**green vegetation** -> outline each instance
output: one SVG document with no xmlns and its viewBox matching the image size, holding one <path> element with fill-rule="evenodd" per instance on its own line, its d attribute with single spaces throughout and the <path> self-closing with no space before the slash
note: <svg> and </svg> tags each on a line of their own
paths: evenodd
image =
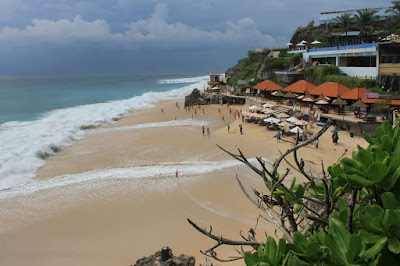
<svg viewBox="0 0 400 266">
<path fill-rule="evenodd" d="M 333 66 L 324 66 L 322 67 L 310 67 L 306 69 L 304 73 L 305 79 L 316 85 L 319 85 L 325 82 L 337 82 L 351 89 L 358 87 L 364 87 L 369 89 L 378 90 L 377 85 L 375 80 L 367 79 L 362 79 L 354 77 L 347 76 L 335 75 L 336 73 L 340 73 L 339 67 Z"/>
<path fill-rule="evenodd" d="M 228 85 L 232 86 L 237 85 L 239 79 L 247 80 L 254 79 L 256 76 L 256 71 L 260 63 L 261 62 L 253 62 L 248 58 L 244 58 L 240 60 L 239 60 L 238 64 L 234 67 L 241 70 L 235 72 L 235 73 L 228 81 Z"/>
<path fill-rule="evenodd" d="M 285 177 L 282 173 L 279 180 L 274 179 L 270 182 L 265 182 L 267 187 L 272 189 L 271 200 L 283 208 L 287 209 L 286 215 L 292 213 L 299 215 L 307 210 L 303 217 L 310 216 L 313 210 L 318 210 L 317 216 L 300 232 L 296 226 L 286 238 L 279 239 L 278 243 L 271 237 L 267 238 L 265 245 L 260 245 L 257 252 L 244 252 L 244 260 L 247 265 L 271 265 L 400 265 L 400 129 L 400 125 L 393 128 L 389 122 L 385 122 L 376 129 L 376 139 L 365 134 L 364 138 L 370 144 L 366 149 L 358 146 L 358 150 L 353 152 L 351 158 L 343 157 L 339 163 L 328 167 L 328 174 L 324 174 L 318 182 L 314 178 L 308 183 L 304 184 L 293 181 L 290 187 L 286 187 L 281 180 Z M 316 207 L 312 208 L 310 197 Z M 317 207 L 326 205 L 323 209 Z"/>
</svg>

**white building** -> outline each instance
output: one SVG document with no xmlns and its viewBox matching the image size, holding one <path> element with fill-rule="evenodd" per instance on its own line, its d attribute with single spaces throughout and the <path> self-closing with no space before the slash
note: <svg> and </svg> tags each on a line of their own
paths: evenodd
<svg viewBox="0 0 400 266">
<path fill-rule="evenodd" d="M 303 59 L 307 62 L 312 63 L 315 65 L 335 65 L 342 71 L 348 75 L 363 78 L 375 78 L 378 76 L 379 60 L 379 47 L 378 43 L 369 43 L 367 44 L 363 44 L 343 46 L 330 47 L 310 49 L 289 51 L 287 52 L 293 54 L 298 53 L 302 53 Z"/>
</svg>

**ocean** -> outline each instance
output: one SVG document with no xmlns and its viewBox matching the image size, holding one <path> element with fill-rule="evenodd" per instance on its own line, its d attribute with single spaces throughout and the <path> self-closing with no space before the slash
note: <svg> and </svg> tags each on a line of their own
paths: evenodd
<svg viewBox="0 0 400 266">
<path fill-rule="evenodd" d="M 84 129 L 113 123 L 115 119 L 128 115 L 132 111 L 151 107 L 159 101 L 180 98 L 188 94 L 195 88 L 203 89 L 207 85 L 208 75 L 150 74 L 104 74 L 100 75 L 46 76 L 0 76 L 0 192 L 17 187 L 25 186 L 35 180 L 37 170 L 45 165 L 45 158 L 54 154 L 84 137 L 85 133 Z"/>
</svg>

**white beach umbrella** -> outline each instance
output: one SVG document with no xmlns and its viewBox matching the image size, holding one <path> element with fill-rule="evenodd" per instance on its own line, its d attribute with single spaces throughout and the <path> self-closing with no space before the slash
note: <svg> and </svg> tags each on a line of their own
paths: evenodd
<svg viewBox="0 0 400 266">
<path fill-rule="evenodd" d="M 291 117 L 285 120 L 289 122 L 291 123 L 295 123 L 299 121 L 296 117 Z"/>
<path fill-rule="evenodd" d="M 276 117 L 281 118 L 287 118 L 290 116 L 285 113 L 282 113 L 280 114 Z"/>
<path fill-rule="evenodd" d="M 305 44 L 309 43 L 305 40 L 302 40 L 300 43 Z"/>
<path fill-rule="evenodd" d="M 260 111 L 266 114 L 270 114 L 275 112 L 275 111 L 269 108 L 265 108 Z"/>
<path fill-rule="evenodd" d="M 317 40 L 316 40 L 311 43 L 312 45 L 321 44 L 321 42 Z"/>
<path fill-rule="evenodd" d="M 295 45 L 301 47 L 307 46 L 306 45 L 302 43 L 298 43 L 298 44 Z"/>
<path fill-rule="evenodd" d="M 298 133 L 303 133 L 303 130 L 299 127 L 297 126 L 292 129 L 288 131 L 291 131 L 289 132 Z"/>
<path fill-rule="evenodd" d="M 315 102 L 316 104 L 323 105 L 329 104 L 329 102 L 322 100 L 318 100 L 320 101 Z"/>
<path fill-rule="evenodd" d="M 290 46 L 294 44 L 290 42 L 289 42 L 285 45 Z"/>
<path fill-rule="evenodd" d="M 252 106 L 250 106 L 249 109 L 251 111 L 257 110 L 258 107 L 254 105 Z"/>
<path fill-rule="evenodd" d="M 304 126 L 309 124 L 310 123 L 304 120 L 300 120 L 295 123 L 297 125 Z"/>
<path fill-rule="evenodd" d="M 262 105 L 262 108 L 271 108 L 275 105 L 272 104 L 266 103 Z"/>
<path fill-rule="evenodd" d="M 280 122 L 280 120 L 276 118 L 272 117 L 268 118 L 263 120 L 266 122 L 273 123 L 275 124 Z"/>
</svg>

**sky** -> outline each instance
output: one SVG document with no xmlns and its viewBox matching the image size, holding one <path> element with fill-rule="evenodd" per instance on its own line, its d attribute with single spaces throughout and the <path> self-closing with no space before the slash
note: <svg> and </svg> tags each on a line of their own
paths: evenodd
<svg viewBox="0 0 400 266">
<path fill-rule="evenodd" d="M 10 74 L 81 73 L 160 70 L 207 69 L 211 72 L 223 71 L 228 67 L 233 66 L 239 59 L 247 56 L 247 51 L 259 48 L 271 48 L 284 47 L 298 26 L 305 26 L 312 20 L 318 21 L 320 12 L 391 6 L 391 1 L 361 0 L 245 0 L 164 0 L 85 0 L 0 0 L 0 74 Z"/>
</svg>

